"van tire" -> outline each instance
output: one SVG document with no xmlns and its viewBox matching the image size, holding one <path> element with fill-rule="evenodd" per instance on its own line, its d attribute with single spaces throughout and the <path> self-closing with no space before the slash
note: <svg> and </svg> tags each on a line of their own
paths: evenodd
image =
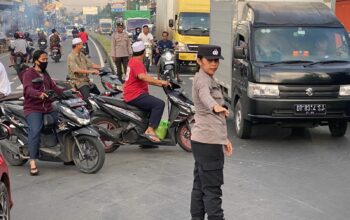
<svg viewBox="0 0 350 220">
<path fill-rule="evenodd" d="M 343 137 L 345 134 L 347 130 L 347 121 L 329 121 L 329 128 L 330 132 L 333 137 Z"/>
<path fill-rule="evenodd" d="M 242 106 L 240 100 L 238 100 L 234 109 L 234 128 L 236 133 L 239 138 L 244 139 L 248 139 L 251 137 L 252 127 L 251 123 L 243 118 L 243 111 Z"/>
</svg>

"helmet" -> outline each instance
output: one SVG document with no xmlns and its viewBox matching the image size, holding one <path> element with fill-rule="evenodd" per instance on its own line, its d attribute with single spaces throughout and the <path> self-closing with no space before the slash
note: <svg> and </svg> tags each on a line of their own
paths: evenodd
<svg viewBox="0 0 350 220">
<path fill-rule="evenodd" d="M 25 38 L 29 38 L 30 34 L 27 32 L 25 32 L 24 35 Z"/>
<path fill-rule="evenodd" d="M 53 33 L 57 32 L 56 29 L 52 29 L 51 33 L 52 32 Z"/>
<path fill-rule="evenodd" d="M 40 32 L 40 28 L 36 28 L 36 32 Z"/>
</svg>

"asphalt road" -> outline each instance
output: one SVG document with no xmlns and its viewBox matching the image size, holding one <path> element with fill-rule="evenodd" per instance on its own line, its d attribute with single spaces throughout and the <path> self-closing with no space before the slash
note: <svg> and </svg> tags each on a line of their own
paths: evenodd
<svg viewBox="0 0 350 220">
<path fill-rule="evenodd" d="M 228 120 L 228 132 L 235 148 L 234 156 L 226 158 L 225 167 L 225 184 L 223 188 L 223 206 L 227 220 L 235 219 L 240 220 L 347 220 L 350 215 L 350 132 L 345 137 L 336 139 L 331 137 L 327 127 L 321 127 L 294 132 L 290 129 L 273 126 L 259 126 L 254 128 L 252 140 L 239 140 L 233 133 L 232 116 Z M 175 146 L 163 146 L 151 149 L 142 149 L 137 146 L 123 146 L 115 152 L 107 155 L 105 164 L 98 174 L 89 175 L 80 173 L 74 166 L 65 166 L 60 163 L 39 162 L 40 176 L 30 177 L 28 165 L 21 167 L 10 167 L 11 183 L 14 206 L 12 216 L 14 220 L 81 220 L 175 220 L 190 219 L 189 209 L 193 164 L 192 155 Z M 67 40 L 64 45 L 65 54 L 60 64 L 49 62 L 49 71 L 53 78 L 64 79 L 66 75 L 66 56 L 70 50 L 70 44 Z M 13 71 L 7 71 L 14 91 L 22 89 Z M 185 75 L 183 87 L 189 95 L 191 87 L 191 75 Z M 90 42 L 92 61 L 99 63 L 100 59 L 94 47 Z M 152 87 L 151 94 L 164 98 L 160 89 Z M 0 55 L 0 61 L 7 65 L 7 57 Z M 94 77 L 94 82 L 99 82 L 98 77 Z"/>
</svg>

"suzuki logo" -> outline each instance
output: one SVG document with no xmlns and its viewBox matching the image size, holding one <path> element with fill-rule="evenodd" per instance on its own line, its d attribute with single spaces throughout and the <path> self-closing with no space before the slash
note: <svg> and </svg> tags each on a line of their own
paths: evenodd
<svg viewBox="0 0 350 220">
<path fill-rule="evenodd" d="M 304 91 L 306 91 L 306 95 L 311 96 L 313 95 L 313 89 L 311 88 L 309 88 Z"/>
</svg>

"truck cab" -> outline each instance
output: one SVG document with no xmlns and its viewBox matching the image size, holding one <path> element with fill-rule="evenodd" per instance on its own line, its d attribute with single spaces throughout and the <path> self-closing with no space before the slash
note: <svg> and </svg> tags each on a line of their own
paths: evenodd
<svg viewBox="0 0 350 220">
<path fill-rule="evenodd" d="M 318 2 L 248 2 L 242 10 L 242 17 L 233 24 L 232 28 L 231 56 L 230 69 L 220 69 L 217 78 L 222 87 L 226 98 L 234 110 L 234 125 L 237 136 L 241 138 L 250 138 L 253 125 L 264 123 L 275 124 L 287 127 L 313 127 L 321 125 L 328 125 L 332 136 L 339 137 L 346 133 L 348 120 L 350 119 L 350 54 L 349 37 L 343 26 L 337 19 L 332 11 L 325 4 Z M 222 83 L 222 71 L 229 71 L 230 82 Z"/>
</svg>

